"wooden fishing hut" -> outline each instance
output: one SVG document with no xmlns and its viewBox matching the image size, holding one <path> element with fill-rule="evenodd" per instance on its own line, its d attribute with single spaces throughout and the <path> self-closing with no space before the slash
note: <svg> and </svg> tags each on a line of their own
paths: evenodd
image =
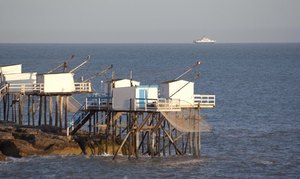
<svg viewBox="0 0 300 179">
<path fill-rule="evenodd" d="M 53 73 L 37 74 L 36 72 L 26 73 L 22 73 L 21 65 L 8 65 L 0 67 L 1 77 L 0 98 L 3 108 L 2 119 L 7 121 L 10 120 L 20 125 L 24 125 L 24 118 L 28 126 L 46 125 L 59 127 L 61 129 L 67 129 L 68 121 L 68 112 L 74 108 L 79 108 L 78 105 L 72 95 L 79 93 L 91 93 L 91 82 L 74 82 L 74 73 L 67 72 L 59 73 Z M 28 115 L 24 115 L 25 112 Z"/>
<path fill-rule="evenodd" d="M 71 124 L 69 128 L 70 135 L 75 135 L 79 129 L 87 129 L 91 135 L 99 136 L 98 146 L 106 146 L 98 154 L 105 153 L 109 153 L 109 147 L 115 159 L 121 151 L 130 157 L 134 156 L 137 158 L 141 155 L 159 156 L 182 155 L 189 153 L 195 156 L 200 156 L 201 132 L 209 130 L 206 125 L 202 125 L 204 120 L 200 115 L 200 108 L 215 108 L 215 95 L 202 95 L 194 94 L 194 82 L 177 79 L 165 82 L 159 85 L 140 85 L 139 82 L 128 79 L 121 80 L 112 80 L 107 82 L 104 86 L 106 86 L 105 93 L 101 94 L 94 94 L 86 99 L 84 106 L 73 116 Z M 112 144 L 111 148 L 108 144 Z"/>
</svg>

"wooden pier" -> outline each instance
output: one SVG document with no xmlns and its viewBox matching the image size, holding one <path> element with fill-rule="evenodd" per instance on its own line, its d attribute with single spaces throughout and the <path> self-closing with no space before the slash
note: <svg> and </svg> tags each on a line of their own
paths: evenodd
<svg viewBox="0 0 300 179">
<path fill-rule="evenodd" d="M 8 83 L 2 80 L 0 88 L 1 112 L 2 120 L 15 122 L 21 126 L 33 127 L 42 125 L 49 126 L 55 126 L 72 138 L 76 140 L 76 136 L 84 131 L 88 136 L 91 141 L 90 147 L 94 154 L 112 154 L 114 159 L 120 154 L 126 155 L 129 157 L 139 158 L 140 155 L 147 155 L 152 157 L 159 156 L 168 156 L 189 154 L 199 158 L 201 151 L 201 132 L 209 130 L 204 124 L 200 112 L 201 108 L 215 108 L 215 95 L 202 95 L 194 94 L 194 87 L 192 82 L 177 79 L 163 83 L 159 88 L 157 85 L 141 85 L 137 82 L 130 79 L 117 80 L 113 79 L 107 82 L 105 89 L 105 94 L 93 94 L 86 98 L 83 105 L 79 106 L 73 96 L 75 94 L 92 93 L 90 81 L 74 82 L 71 74 L 65 73 L 62 74 L 43 74 L 37 82 L 31 83 Z M 56 78 L 64 79 L 64 82 L 57 86 Z M 70 81 L 67 87 L 65 81 Z M 158 96 L 159 89 L 161 96 Z"/>
</svg>

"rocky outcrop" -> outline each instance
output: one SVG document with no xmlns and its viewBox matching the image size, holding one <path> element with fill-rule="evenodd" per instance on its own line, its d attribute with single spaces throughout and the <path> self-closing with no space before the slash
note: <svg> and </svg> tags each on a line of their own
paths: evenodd
<svg viewBox="0 0 300 179">
<path fill-rule="evenodd" d="M 6 156 L 13 157 L 18 157 L 16 158 L 24 157 L 32 155 L 39 155 L 60 154 L 69 155 L 76 154 L 74 155 L 82 154 L 82 151 L 80 147 L 77 142 L 68 139 L 66 135 L 51 129 L 51 127 L 44 126 L 40 128 L 34 128 L 18 127 L 12 123 L 2 122 L 0 124 L 0 160 L 5 160 Z"/>
<path fill-rule="evenodd" d="M 0 121 L 0 161 L 6 159 L 6 157 L 14 157 L 19 158 L 34 155 L 99 155 L 106 153 L 108 154 L 112 154 L 112 140 L 110 136 L 108 139 L 108 145 L 105 145 L 105 138 L 103 134 L 91 137 L 84 133 L 79 134 L 73 137 L 74 138 L 67 137 L 65 132 L 55 127 L 47 126 L 42 126 L 33 128 L 24 126 L 21 127 L 9 122 Z M 119 147 L 119 145 L 115 143 L 115 149 Z M 128 153 L 124 150 L 119 153 Z"/>
</svg>

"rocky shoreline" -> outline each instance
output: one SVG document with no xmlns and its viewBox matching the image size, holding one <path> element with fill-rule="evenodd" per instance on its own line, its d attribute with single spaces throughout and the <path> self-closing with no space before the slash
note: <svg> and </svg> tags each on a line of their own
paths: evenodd
<svg viewBox="0 0 300 179">
<path fill-rule="evenodd" d="M 57 128 L 49 126 L 31 127 L 21 126 L 23 127 L 18 126 L 13 123 L 4 121 L 0 121 L 0 161 L 6 160 L 8 156 L 9 157 L 14 157 L 18 158 L 25 157 L 33 155 L 87 155 L 104 154 L 104 146 L 101 141 L 99 135 L 96 141 L 94 136 L 94 139 L 85 134 L 80 134 L 72 138 L 67 136 L 66 135 L 65 131 L 61 131 Z M 108 147 L 107 153 L 111 153 L 111 146 Z"/>
</svg>

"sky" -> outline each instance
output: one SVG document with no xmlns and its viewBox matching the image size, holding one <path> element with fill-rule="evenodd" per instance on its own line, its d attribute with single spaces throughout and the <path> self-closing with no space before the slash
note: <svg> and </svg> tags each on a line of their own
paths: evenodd
<svg viewBox="0 0 300 179">
<path fill-rule="evenodd" d="M 206 36 L 216 40 L 221 43 L 246 43 L 275 42 L 300 42 L 300 0 L 0 0 L 0 43 L 191 43 L 194 39 Z"/>
</svg>

